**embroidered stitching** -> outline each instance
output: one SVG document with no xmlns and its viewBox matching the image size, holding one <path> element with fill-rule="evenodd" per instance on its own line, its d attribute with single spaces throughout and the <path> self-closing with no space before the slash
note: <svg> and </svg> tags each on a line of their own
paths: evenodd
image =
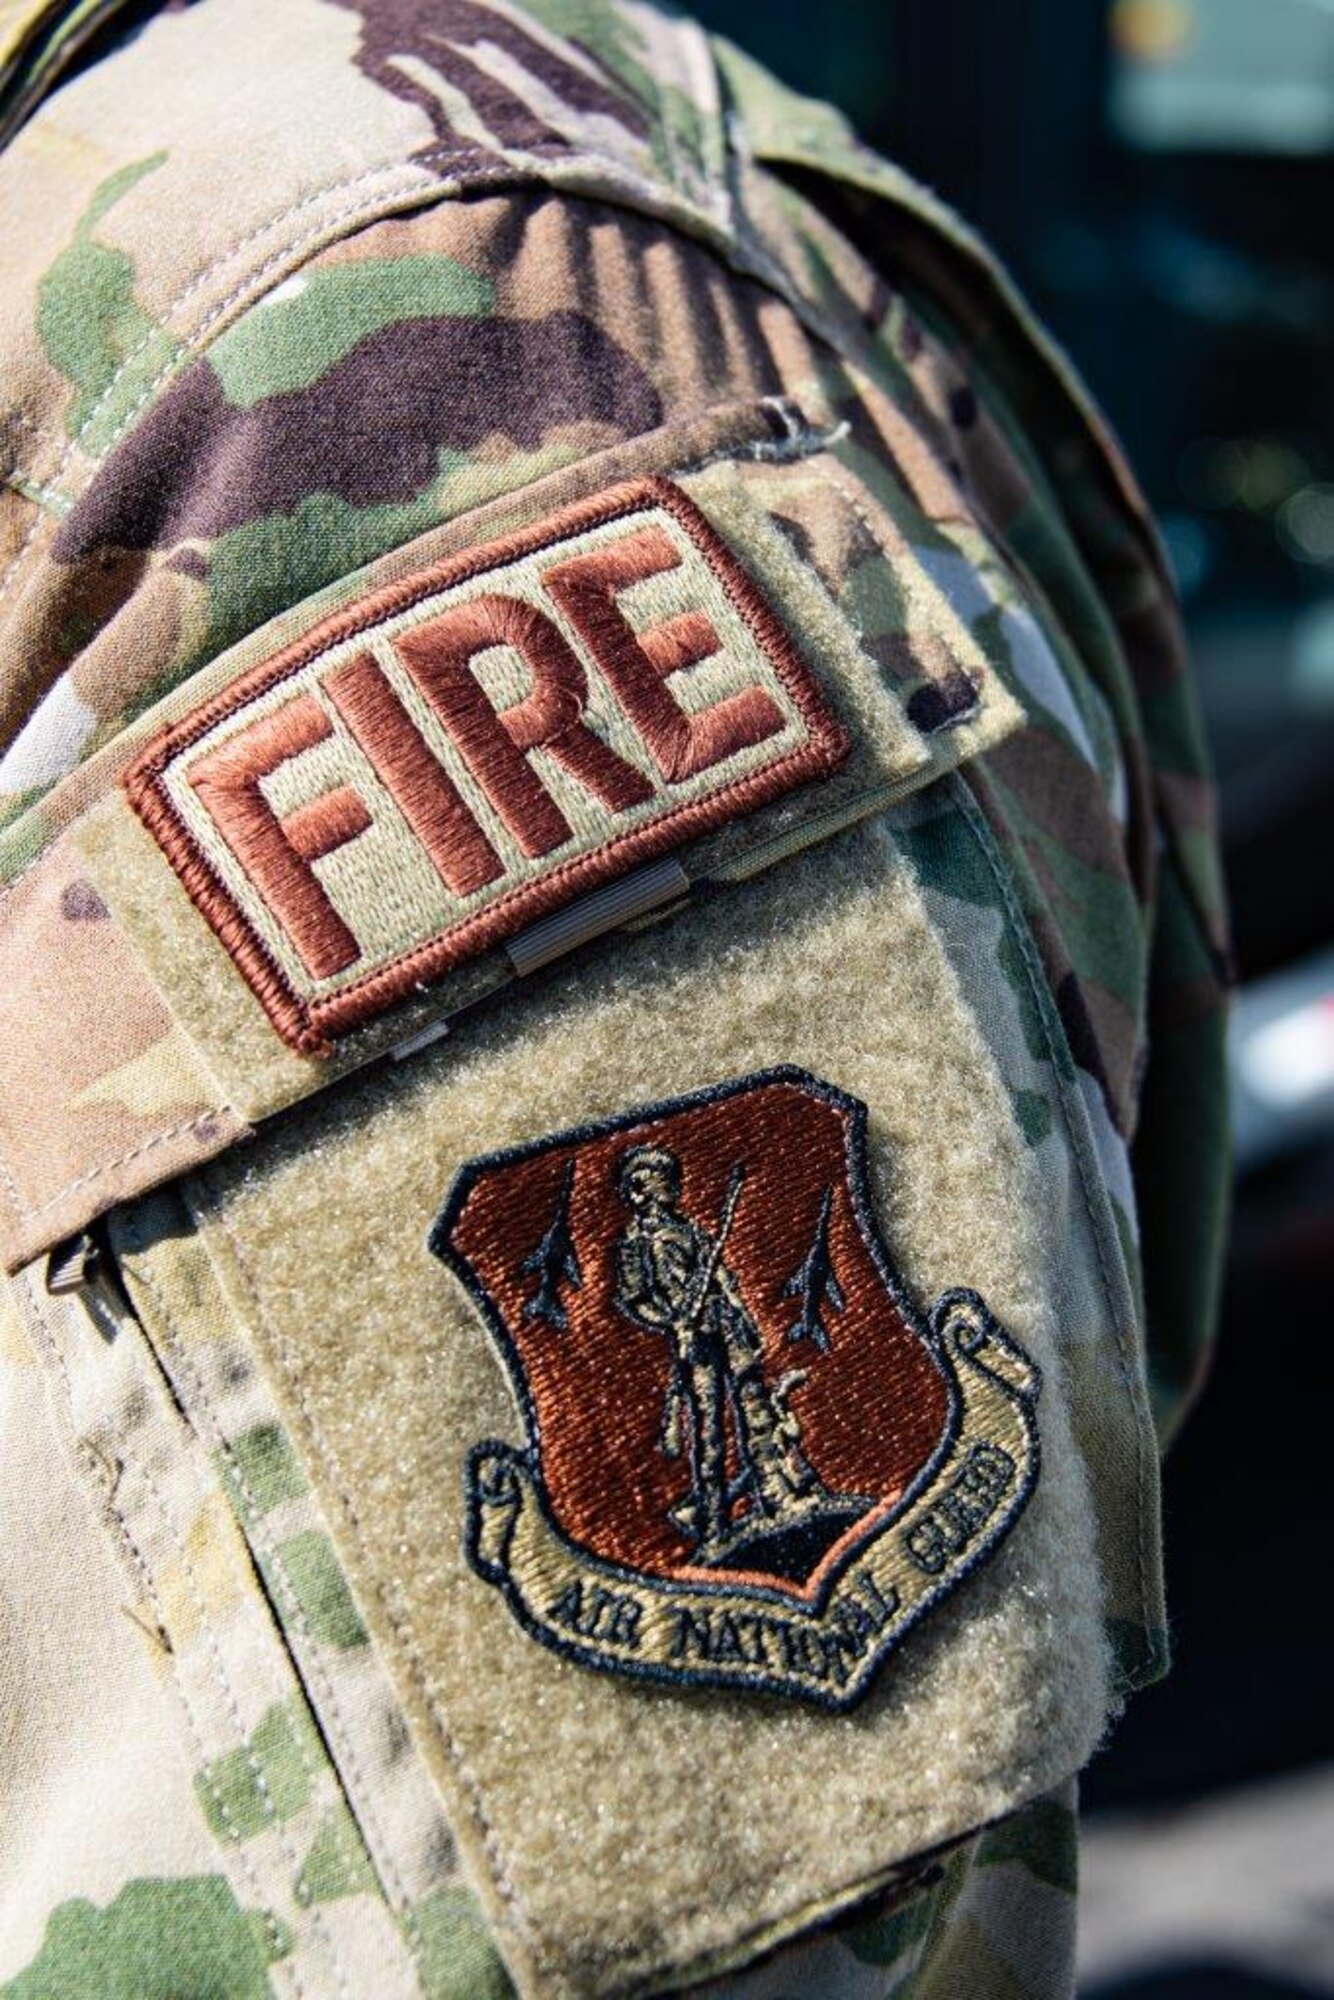
<svg viewBox="0 0 1334 2000">
<path fill-rule="evenodd" d="M 726 442 L 708 453 L 665 470 L 663 476 L 675 478 L 700 472 L 713 465 L 739 458 L 781 464 L 796 461 L 821 451 L 847 433 L 846 421 L 822 431 L 809 426 L 793 398 L 777 395 L 761 398 L 757 405 L 732 403 L 711 404 L 699 420 L 727 413 L 737 420 L 751 407 L 773 408 L 786 433 L 782 438 Z M 43 864 L 69 825 L 63 824 L 51 828 L 38 851 L 12 876 L 0 885 L 0 914 L 28 876 Z M 50 814 L 53 799 L 59 797 L 59 786 L 43 802 L 43 812 Z M 663 426 L 645 436 L 650 439 L 662 435 Z"/>
<path fill-rule="evenodd" d="M 326 1468 L 353 1541 L 365 1566 L 372 1572 L 372 1583 L 390 1626 L 401 1645 L 408 1671 L 435 1725 L 437 1737 L 457 1777 L 467 1809 L 471 1812 L 501 1905 L 497 1920 L 509 1928 L 540 1971 L 551 1972 L 554 1963 L 549 1945 L 520 1898 L 494 1828 L 483 1805 L 481 1789 L 449 1725 L 441 1697 L 432 1684 L 425 1655 L 409 1617 L 392 1595 L 389 1581 L 374 1575 L 364 1530 L 336 1452 L 316 1420 L 293 1361 L 292 1349 L 267 1315 L 235 1230 L 230 1225 L 219 1188 L 205 1171 L 196 1177 L 207 1192 L 209 1212 L 225 1237 L 257 1323 L 267 1329 L 283 1366 L 301 1424 L 318 1461 Z"/>
<path fill-rule="evenodd" d="M 782 1066 L 476 1159 L 461 1169 L 429 1242 L 474 1299 L 503 1362 L 524 1423 L 524 1445 L 485 1439 L 467 1457 L 468 1559 L 529 1635 L 553 1651 L 632 1678 L 799 1696 L 825 1709 L 847 1709 L 864 1696 L 885 1657 L 992 1552 L 1022 1511 L 1039 1475 L 1038 1369 L 971 1290 L 948 1290 L 924 1316 L 902 1284 L 877 1228 L 866 1173 L 866 1106 L 800 1069 Z"/>
<path fill-rule="evenodd" d="M 1118 1309 L 1116 1290 L 1129 1294 L 1123 1271 L 1121 1287 L 1115 1284 L 1103 1227 L 1098 1218 L 1093 1191 L 1097 1181 L 1087 1157 L 1087 1113 L 1081 1100 L 1069 1091 L 1057 1050 L 1068 1049 L 1059 1020 L 1055 1018 L 1027 922 L 1011 880 L 999 864 L 986 818 L 964 779 L 953 773 L 950 782 L 964 821 L 982 853 L 1006 909 L 1052 1059 L 1106 1301 L 1115 1331 L 1117 1355 L 1127 1400 L 1136 1417 L 1136 1562 L 1141 1594 L 1142 1630 L 1147 1634 L 1153 1627 L 1145 1552 L 1146 1533 L 1145 1500 L 1150 1468 L 1145 1435 L 1145 1414 L 1137 1389 L 1136 1358 L 1129 1343 L 1130 1311 Z M 1151 1657 L 1145 1653 L 1144 1665 L 1151 1665 Z"/>
<path fill-rule="evenodd" d="M 367 1566 L 390 1627 L 404 1651 L 405 1664 L 433 1722 L 437 1739 L 456 1775 L 488 1861 L 492 1884 L 501 1904 L 497 1920 L 529 1950 L 539 1971 L 551 1972 L 556 1968 L 548 1938 L 526 1908 L 509 1872 L 508 1863 L 482 1801 L 481 1790 L 450 1727 L 442 1697 L 435 1692 L 413 1623 L 386 1579 L 379 1578 L 338 1455 L 321 1428 L 300 1381 L 291 1344 L 265 1310 L 239 1237 L 226 1212 L 226 1197 L 214 1174 L 205 1168 L 192 1178 L 206 1197 L 206 1212 L 225 1238 L 257 1323 L 265 1329 L 282 1369 L 306 1441 L 338 1501 L 360 1559 Z M 670 1956 L 652 1965 L 626 1989 L 632 1995 L 655 1989 L 664 1977 L 685 1968 Z M 688 1896 L 665 1907 L 662 1920 L 669 1926 L 693 1911 L 696 1903 Z M 912 1824 L 913 1814 L 906 1810 L 889 1815 L 890 1831 Z M 810 1906 L 800 1902 L 777 1914 L 775 1921 L 789 1921 Z M 618 1949 L 616 1958 L 623 1962 L 632 1957 L 632 1948 Z"/>
<path fill-rule="evenodd" d="M 547 1937 L 527 1909 L 515 1885 L 494 1828 L 482 1804 L 481 1791 L 450 1728 L 443 1701 L 434 1688 L 415 1627 L 401 1603 L 392 1599 L 388 1582 L 374 1582 L 391 1629 L 403 1647 L 407 1668 L 435 1725 L 437 1737 L 460 1782 L 491 1868 L 491 1878 L 502 1905 L 500 1919 L 531 1952 L 537 1970 L 550 1973 L 557 1968 Z M 274 1341 L 308 1441 L 331 1482 L 362 1562 L 370 1563 L 364 1530 L 336 1454 L 316 1420 L 293 1365 L 291 1347 L 265 1312 L 238 1236 L 226 1216 L 223 1197 L 212 1176 L 203 1170 L 194 1179 L 207 1190 L 209 1214 L 226 1239 L 255 1316 Z M 685 1968 L 669 1958 L 626 1989 L 631 1996 L 655 1990 L 665 1975 Z M 664 1914 L 668 1925 L 694 1912 L 695 1900 L 689 1895 L 667 1907 Z M 777 1914 L 773 1922 L 792 1922 L 814 1906 L 799 1900 Z M 908 1825 L 913 1815 L 906 1811 L 891 1816 L 890 1826 Z M 882 1878 L 869 1875 L 850 1887 L 872 1886 Z"/>
<path fill-rule="evenodd" d="M 41 1342 L 59 1373 L 71 1442 L 87 1470 L 104 1492 L 107 1509 L 132 1568 L 140 1578 L 160 1631 L 167 1632 L 164 1610 L 153 1580 L 151 1565 L 140 1549 L 117 1497 L 128 1460 L 119 1461 L 117 1478 L 111 1480 L 100 1454 L 81 1437 L 75 1409 L 73 1386 L 59 1338 L 49 1321 L 35 1276 L 27 1284 L 28 1301 Z M 212 1676 L 222 1695 L 237 1741 L 261 1796 L 268 1796 L 268 1786 L 243 1729 L 233 1693 L 220 1660 L 185 1547 L 147 1470 L 141 1464 L 137 1469 L 175 1545 L 209 1646 Z M 283 1935 L 257 1871 L 253 1855 L 236 1828 L 223 1794 L 210 1778 L 210 1792 L 266 1926 L 274 1952 L 282 1951 Z M 171 1680 L 199 1768 L 208 1773 L 211 1763 L 179 1669 L 173 1665 Z M 347 2000 L 345 1976 L 323 1917 L 317 1911 L 312 1920 L 323 1936 L 337 1986 Z M 294 1965 L 287 1972 L 297 2000 L 303 2000 L 305 1988 Z M 295 1880 L 297 1860 L 281 1833 L 279 1846 Z M 273 1826 L 281 1826 L 274 1810 Z"/>
<path fill-rule="evenodd" d="M 326 229 L 358 213 L 364 204 L 355 202 L 345 210 L 325 218 L 316 229 L 290 243 L 259 266 L 215 307 L 183 342 L 184 352 L 173 357 L 144 389 L 108 442 L 107 451 L 113 449 L 140 411 L 177 366 L 182 364 L 216 323 L 242 298 L 255 282 L 317 242 Z M 170 318 L 219 271 L 268 232 L 334 192 L 360 186 L 396 169 L 382 166 L 340 181 L 336 179 L 309 193 L 298 202 L 273 213 L 265 222 L 209 262 L 173 301 L 163 319 Z M 126 374 L 160 330 L 155 325 L 121 359 L 113 375 L 75 433 L 66 443 L 50 476 L 54 482 L 62 478 L 88 432 L 112 400 Z M 0 603 L 8 594 L 14 577 L 32 545 L 43 517 L 39 515 L 0 578 Z M 434 158 L 450 158 L 449 150 L 441 148 Z"/>
<path fill-rule="evenodd" d="M 319 1720 L 338 1756 L 334 1762 L 345 1766 L 349 1777 L 345 1791 L 355 1819 L 374 1832 L 377 1867 L 383 1873 L 388 1898 L 409 1937 L 413 1953 L 420 1958 L 424 1943 L 419 1919 L 406 1890 L 389 1841 L 385 1837 L 375 1808 L 374 1789 L 366 1783 L 359 1758 L 345 1727 L 336 1680 L 323 1665 L 303 1604 L 293 1586 L 280 1545 L 265 1523 L 248 1474 L 215 1411 L 201 1373 L 177 1327 L 164 1292 L 144 1262 L 136 1266 L 135 1277 L 154 1304 L 162 1324 L 163 1344 L 190 1385 L 193 1402 L 190 1414 L 204 1423 L 245 1499 L 247 1511 L 242 1530 L 281 1582 L 289 1614 L 310 1648 L 300 1668 L 318 1686 L 322 1704 Z M 345 1832 L 339 1834 L 350 1865 L 351 1847 Z"/>
<path fill-rule="evenodd" d="M 547 913 L 575 884 L 591 887 L 842 762 L 850 746 L 792 641 L 711 525 L 678 487 L 656 475 L 577 503 L 546 521 L 434 565 L 337 614 L 155 738 L 121 780 L 133 805 L 285 1040 L 310 1056 L 431 977 Z M 363 953 L 291 836 L 318 844 L 357 823 L 345 800 L 308 825 L 309 808 L 283 816 L 259 790 L 287 755 L 318 745 L 332 728 L 309 687 L 194 759 L 188 754 L 212 732 L 355 636 L 373 639 L 390 621 L 487 576 L 510 574 L 548 550 L 655 510 L 683 529 L 687 547 L 757 650 L 731 662 L 733 685 L 711 703 L 686 709 L 667 688 L 668 678 L 714 653 L 722 642 L 710 617 L 693 607 L 633 629 L 616 594 L 680 569 L 685 559 L 654 521 L 522 578 L 522 589 L 542 589 L 588 647 L 587 666 L 540 605 L 496 590 L 454 600 L 427 621 L 382 639 L 461 761 L 454 780 L 370 654 L 340 663 L 319 683 L 360 744 L 391 701 L 398 706 L 394 734 L 378 739 L 369 761 L 382 780 L 399 778 L 406 790 L 397 803 L 448 886 L 504 883 L 499 853 L 459 791 L 464 772 L 531 865 L 510 865 L 517 878 L 467 914 L 412 920 L 428 934 L 388 957 L 366 950 L 367 971 L 330 993 L 302 992 L 256 923 L 262 909 L 278 920 L 312 983 L 354 966 Z M 583 720 L 592 669 L 661 774 L 661 785 Z M 509 707 L 499 706 L 472 671 L 472 658 L 507 645 L 519 653 L 531 678 L 530 692 Z M 537 749 L 575 777 L 590 804 L 577 828 L 527 756 Z M 206 808 L 245 884 L 225 881 L 222 854 L 207 852 L 182 796 L 187 785 Z M 588 843 L 576 856 L 543 866 L 543 856 L 577 837 Z M 599 815 L 642 814 L 595 839 Z M 727 763 L 734 774 L 710 788 L 709 770 Z M 673 799 L 672 784 L 694 788 Z"/>
<path fill-rule="evenodd" d="M 31 1221 L 46 1213 L 72 1192 L 91 1184 L 116 1168 L 140 1157 L 159 1146 L 190 1131 L 202 1132 L 214 1118 L 233 1109 L 229 1105 L 224 1104 L 156 1134 L 145 1142 L 77 1177 L 58 1190 L 53 1196 L 34 1208 L 19 1207 L 14 1211 L 21 1220 Z M 10 1171 L 0 1158 L 0 1167 L 8 1188 L 18 1195 Z"/>
</svg>

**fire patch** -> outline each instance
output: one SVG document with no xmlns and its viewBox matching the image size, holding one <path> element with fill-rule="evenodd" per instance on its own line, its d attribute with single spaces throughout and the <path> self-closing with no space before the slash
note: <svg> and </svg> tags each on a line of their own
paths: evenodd
<svg viewBox="0 0 1334 2000">
<path fill-rule="evenodd" d="M 949 1290 L 923 1316 L 897 1272 L 874 1224 L 866 1167 L 866 1107 L 798 1068 L 778 1068 L 474 1161 L 461 1170 L 429 1242 L 480 1306 L 524 1419 L 526 1443 L 479 1442 L 467 1461 L 469 1559 L 535 1639 L 591 1666 L 666 1682 L 791 1694 L 840 1710 L 864 1696 L 881 1662 L 996 1546 L 1024 1508 L 1038 1475 L 1037 1368 L 973 1290 Z"/>
<path fill-rule="evenodd" d="M 342 612 L 156 737 L 125 776 L 127 796 L 285 1040 L 304 1054 L 328 1055 L 332 1042 L 426 982 L 630 869 L 840 765 L 850 745 L 790 638 L 702 513 L 672 481 L 657 477 L 626 484 L 514 534 L 428 568 Z"/>
</svg>

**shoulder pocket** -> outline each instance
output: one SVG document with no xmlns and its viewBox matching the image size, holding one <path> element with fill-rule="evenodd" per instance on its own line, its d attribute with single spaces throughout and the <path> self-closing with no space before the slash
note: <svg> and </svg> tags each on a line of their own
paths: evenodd
<svg viewBox="0 0 1334 2000">
<path fill-rule="evenodd" d="M 762 859 L 778 832 L 809 838 L 899 791 L 916 787 L 1016 720 L 1013 705 L 994 681 L 967 714 L 913 711 L 914 688 L 879 667 L 740 473 L 783 469 L 820 450 L 827 434 L 787 398 L 719 410 L 595 457 L 451 523 L 282 617 L 212 663 L 109 746 L 87 777 L 92 803 L 16 884 L 6 902 L 0 961 L 24 996 L 23 1022 L 0 1073 L 0 1144 L 9 1172 L 0 1226 L 10 1267 L 70 1234 L 109 1206 L 232 1144 L 245 1129 L 472 1006 L 570 944 L 677 897 L 690 881 Z M 927 677 L 968 637 L 940 602 Z M 95 989 L 73 1056 L 64 995 Z M 23 977 L 36 958 L 60 969 L 41 989 Z M 44 1107 L 35 1127 L 23 1109 L 36 1092 Z"/>
<path fill-rule="evenodd" d="M 129 1281 L 153 1326 L 153 1292 L 188 1300 L 189 1364 L 163 1342 L 178 1394 L 253 1429 L 262 1403 L 299 1458 L 329 1520 L 357 1613 L 392 1674 L 496 1936 L 520 1988 L 541 1995 L 626 1994 L 699 1979 L 851 1905 L 910 1858 L 975 1828 L 1058 1782 L 1087 1759 L 1105 1724 L 1114 1685 L 1106 1622 L 1117 1615 L 1135 1545 L 1126 1537 L 1126 1451 L 1139 1435 L 1131 1325 L 1118 1323 L 1081 1207 L 1058 1047 L 994 856 L 950 773 L 1023 722 L 980 639 L 838 462 L 817 462 L 834 440 L 789 417 L 724 447 L 663 454 L 623 512 L 570 516 L 534 585 L 508 541 L 484 591 L 528 604 L 558 569 L 552 621 L 606 707 L 588 696 L 577 721 L 651 783 L 654 729 L 692 807 L 790 730 L 806 767 L 446 967 L 329 1057 L 287 1045 L 188 877 L 125 802 L 104 815 L 98 890 L 257 1127 L 256 1137 L 179 1182 L 185 1213 L 155 1200 L 111 1218 Z M 293 669 L 318 685 L 249 682 L 263 705 L 325 696 L 320 678 L 368 649 L 429 747 L 429 706 L 366 627 L 319 640 Z M 600 796 L 587 748 L 548 732 L 528 763 L 579 841 L 577 793 Z M 642 731 L 599 651 L 626 645 L 619 618 L 675 713 Z M 473 675 L 491 716 L 531 701 L 535 680 L 485 660 Z M 330 898 L 355 933 L 363 887 L 325 866 Z M 433 572 L 428 588 L 476 605 L 479 573 Z M 269 811 L 300 830 L 310 798 L 268 790 Z M 502 855 L 484 784 L 457 787 Z M 679 562 L 631 573 L 686 521 Z M 188 716 L 166 718 L 168 757 L 195 749 Z M 511 503 L 508 536 L 543 517 L 533 495 Z M 352 788 L 342 767 L 320 773 L 320 798 Z M 391 917 L 404 872 L 375 875 Z M 414 1040 L 413 1059 L 350 1072 Z M 614 900 L 657 868 L 648 901 Z"/>
<path fill-rule="evenodd" d="M 264 1117 L 570 947 L 706 880 L 738 876 L 916 789 L 1012 732 L 1023 716 L 971 631 L 885 516 L 877 531 L 828 447 L 838 432 L 813 428 L 789 399 L 719 414 L 699 439 L 674 431 L 640 444 L 629 478 L 604 462 L 509 499 L 400 554 L 395 581 L 367 590 L 275 652 L 252 643 L 179 700 L 129 764 L 122 790 L 152 849 L 118 800 L 92 834 L 128 914 L 141 879 L 163 934 L 153 966 L 182 1020 L 198 1031 L 247 1117 Z M 811 556 L 799 499 L 818 480 L 836 515 L 815 526 L 854 592 L 841 607 Z M 165 886 L 164 855 L 193 909 Z M 855 601 L 880 590 L 873 621 Z"/>
</svg>

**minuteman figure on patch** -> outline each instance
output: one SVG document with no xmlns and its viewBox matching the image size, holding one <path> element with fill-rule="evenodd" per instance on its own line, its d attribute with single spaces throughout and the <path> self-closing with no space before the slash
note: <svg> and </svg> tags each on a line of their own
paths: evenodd
<svg viewBox="0 0 1334 2000">
<path fill-rule="evenodd" d="M 772 1390 L 764 1379 L 762 1336 L 722 1255 L 743 1185 L 743 1169 L 734 1169 L 723 1216 L 716 1236 L 696 1224 L 680 1209 L 681 1169 L 677 1157 L 665 1146 L 647 1145 L 629 1148 L 618 1163 L 615 1184 L 632 1217 L 616 1244 L 616 1306 L 639 1328 L 671 1339 L 673 1368 L 662 1428 L 662 1449 L 673 1458 L 687 1452 L 692 1470 L 692 1492 L 672 1513 L 673 1520 L 695 1544 L 696 1559 L 713 1564 L 733 1555 L 761 1524 L 778 1525 L 807 1514 L 827 1496 L 803 1452 L 800 1425 L 786 1399 L 805 1378 L 805 1370 L 786 1371 Z M 736 1470 L 729 1474 L 729 1441 Z M 747 1502 L 739 1520 L 733 1510 Z"/>
<path fill-rule="evenodd" d="M 477 1438 L 465 1463 L 467 1559 L 540 1642 L 585 1664 L 641 1678 L 792 1694 L 841 1710 L 858 1701 L 887 1653 L 1000 1542 L 1038 1478 L 1037 1369 L 973 1289 L 954 1287 L 924 1311 L 903 1281 L 876 1224 L 867 1160 L 867 1106 L 811 1073 L 785 1064 L 560 1133 L 542 1134 L 460 1167 L 430 1242 L 478 1306 L 511 1384 L 524 1438 Z M 801 1365 L 785 1367 L 787 1347 L 801 1344 Z"/>
</svg>

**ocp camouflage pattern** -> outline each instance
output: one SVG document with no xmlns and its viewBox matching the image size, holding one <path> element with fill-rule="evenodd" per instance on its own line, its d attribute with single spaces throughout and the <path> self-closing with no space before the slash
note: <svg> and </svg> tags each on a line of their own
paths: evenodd
<svg viewBox="0 0 1334 2000">
<path fill-rule="evenodd" d="M 115 787 L 157 704 L 248 641 L 270 651 L 402 571 L 404 547 L 485 505 L 501 524 L 511 495 L 604 453 L 629 473 L 721 406 L 800 406 L 818 450 L 738 449 L 737 473 L 921 719 L 950 710 L 950 684 L 916 677 L 915 606 L 882 554 L 888 537 L 941 589 L 1027 717 L 1027 727 L 895 811 L 892 825 L 978 1018 L 1052 1200 L 1078 1203 L 1080 1175 L 1099 1179 L 1114 1213 L 1129 1366 L 1145 1371 L 1160 1439 L 1172 1434 L 1200 1377 L 1214 1312 L 1227 1166 L 1220 1064 L 1228 951 L 1208 779 L 1167 568 L 1142 502 L 1099 418 L 986 254 L 946 209 L 727 44 L 640 0 L 202 0 L 116 32 L 112 7 L 8 7 L 0 21 L 0 117 L 5 121 L 0 530 L 0 880 L 12 915 L 59 836 Z M 105 1701 L 159 1699 L 173 1719 L 143 1740 L 142 1786 L 163 1824 L 131 1839 L 116 1812 L 79 1829 L 76 1864 L 46 1902 L 21 1760 L 0 1846 L 0 1996 L 503 1995 L 510 1986 L 288 1433 L 185 1225 L 168 1273 L 135 1257 L 176 1197 L 169 1186 L 113 1222 L 143 1327 L 91 1359 L 79 1307 L 51 1300 L 34 1265 L 4 1308 L 6 1405 L 30 1416 L 46 1397 L 97 1522 L 100 1602 L 117 1625 Z M 1072 1980 L 1073 1786 L 904 1873 L 866 1912 L 702 1991 L 735 2000 L 788 1987 L 830 1995 L 1061 1994 Z M 217 1116 L 165 1010 L 128 1025 L 114 1069 L 78 1081 L 124 1153 Z M 1127 1686 L 1165 1669 L 1166 1632 L 1146 1620 L 1130 1550 L 1110 1551 L 1111 1625 Z M 1097 1355 L 1072 1358 L 1084 1455 L 1111 1480 L 1125 1441 L 1100 1427 Z M 58 884 L 72 965 L 100 935 L 98 894 L 74 868 Z M 21 1628 L 13 1683 L 30 1698 L 50 1647 L 81 1648 L 72 1603 L 38 1642 Z M 1082 1101 L 1089 1157 L 1072 1158 L 1061 1118 Z M 4 1538 L 26 1540 L 24 1492 L 9 1493 Z M 177 1779 L 179 1709 L 195 1754 L 190 1783 Z M 72 1853 L 67 1799 L 47 1824 Z M 75 1735 L 66 1781 L 87 1784 Z"/>
</svg>

